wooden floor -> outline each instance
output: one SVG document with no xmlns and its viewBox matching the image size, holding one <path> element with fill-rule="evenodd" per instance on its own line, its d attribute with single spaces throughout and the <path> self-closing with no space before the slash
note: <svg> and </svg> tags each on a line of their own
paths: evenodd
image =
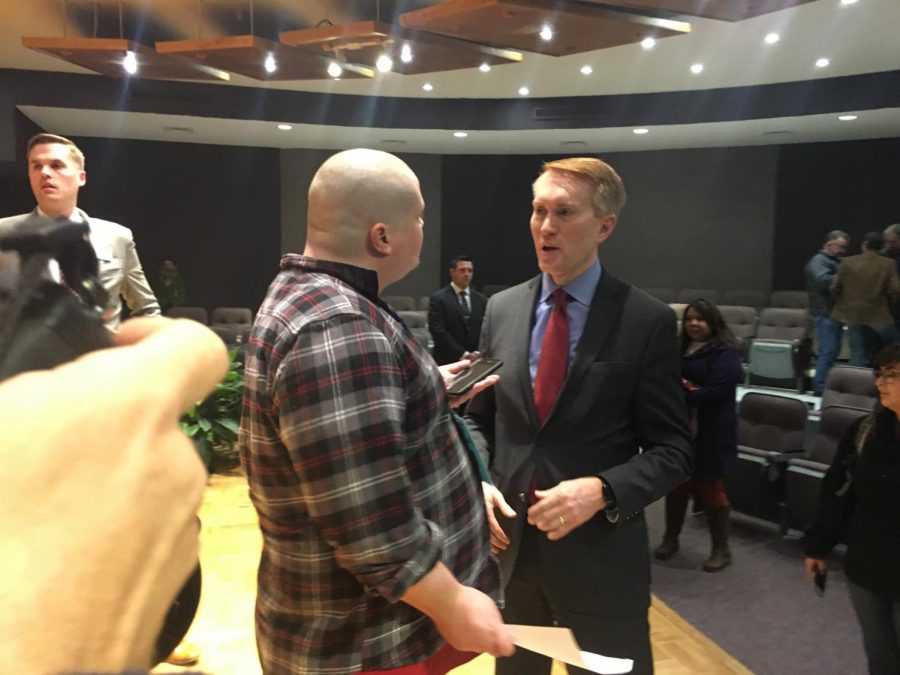
<svg viewBox="0 0 900 675">
<path fill-rule="evenodd" d="M 255 675 L 261 673 L 255 650 L 253 616 L 257 567 L 261 543 L 255 512 L 248 499 L 246 482 L 241 474 L 213 475 L 200 514 L 203 525 L 201 540 L 201 559 L 203 571 L 203 592 L 198 614 L 188 636 L 200 649 L 202 656 L 197 668 L 214 675 Z M 734 674 L 750 672 L 655 597 L 650 612 L 651 634 L 656 675 Z M 484 655 L 453 671 L 454 675 L 487 675 L 493 673 L 493 658 Z M 178 673 L 185 669 L 162 664 L 153 673 Z M 565 667 L 556 663 L 552 675 L 563 675 Z"/>
</svg>

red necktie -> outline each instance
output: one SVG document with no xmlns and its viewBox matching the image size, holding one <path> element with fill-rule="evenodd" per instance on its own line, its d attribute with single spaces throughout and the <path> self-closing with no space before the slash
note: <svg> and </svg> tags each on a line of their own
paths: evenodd
<svg viewBox="0 0 900 675">
<path fill-rule="evenodd" d="M 558 396 L 567 373 L 569 346 L 569 328 L 566 310 L 568 295 L 561 287 L 552 293 L 553 305 L 541 346 L 534 384 L 534 397 L 539 423 L 544 423 Z"/>
</svg>

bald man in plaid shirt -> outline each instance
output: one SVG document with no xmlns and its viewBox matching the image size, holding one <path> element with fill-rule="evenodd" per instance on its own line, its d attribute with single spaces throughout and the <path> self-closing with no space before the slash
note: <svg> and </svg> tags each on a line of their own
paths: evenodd
<svg viewBox="0 0 900 675">
<path fill-rule="evenodd" d="M 443 373 L 416 338 L 377 296 L 382 288 L 402 278 L 418 265 L 422 238 L 424 204 L 416 177 L 404 162 L 387 153 L 360 149 L 338 153 L 320 167 L 309 190 L 308 235 L 304 255 L 286 255 L 259 311 L 248 346 L 240 440 L 241 456 L 264 538 L 256 608 L 257 642 L 264 673 L 340 674 L 390 672 L 407 675 L 444 672 L 481 651 L 504 656 L 514 649 L 495 602 L 500 598 L 499 574 L 491 557 L 482 490 L 470 456 L 453 421 Z"/>
</svg>

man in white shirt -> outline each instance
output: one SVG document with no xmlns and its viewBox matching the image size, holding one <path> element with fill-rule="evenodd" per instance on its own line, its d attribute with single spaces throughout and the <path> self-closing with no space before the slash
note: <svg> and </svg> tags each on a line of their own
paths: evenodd
<svg viewBox="0 0 900 675">
<path fill-rule="evenodd" d="M 471 284 L 474 274 L 474 267 L 471 258 L 464 256 L 458 256 L 451 261 L 449 271 L 451 283 L 433 294 L 429 299 L 428 326 L 434 343 L 433 355 L 439 365 L 449 364 L 460 360 L 464 353 L 477 351 L 487 301 L 486 297 L 472 288 Z"/>
<path fill-rule="evenodd" d="M 90 239 L 98 260 L 100 281 L 110 296 L 103 314 L 105 325 L 110 331 L 116 331 L 119 325 L 123 298 L 129 308 L 132 316 L 154 316 L 160 314 L 159 305 L 146 279 L 137 254 L 131 230 L 117 223 L 90 217 L 76 205 L 79 190 L 86 182 L 84 155 L 74 142 L 64 137 L 41 132 L 30 139 L 27 148 L 28 169 L 30 184 L 37 203 L 34 213 L 54 217 L 65 217 L 77 222 L 87 222 L 90 228 Z M 0 254 L 0 278 L 8 281 L 13 278 L 18 264 L 13 254 Z M 0 219 L 0 234 L 17 225 L 31 214 L 23 214 Z"/>
</svg>

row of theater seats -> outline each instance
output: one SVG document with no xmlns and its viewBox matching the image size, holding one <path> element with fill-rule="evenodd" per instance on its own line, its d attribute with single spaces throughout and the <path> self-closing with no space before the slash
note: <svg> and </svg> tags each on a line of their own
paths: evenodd
<svg viewBox="0 0 900 675">
<path fill-rule="evenodd" d="M 718 305 L 749 306 L 759 311 L 766 307 L 805 309 L 809 308 L 809 299 L 806 291 L 798 290 L 785 290 L 773 291 L 770 295 L 758 290 L 729 290 L 721 292 L 714 289 L 684 289 L 679 291 L 667 288 L 643 288 L 645 292 L 667 304 L 678 303 L 685 304 L 699 298 L 704 298 Z"/>
<path fill-rule="evenodd" d="M 811 318 L 806 309 L 798 308 L 767 307 L 759 311 L 751 306 L 718 305 L 726 323 L 739 342 L 743 359 L 746 365 L 746 384 L 792 388 L 801 391 L 805 389 L 805 377 L 812 355 Z M 680 322 L 686 304 L 670 303 Z"/>
<path fill-rule="evenodd" d="M 188 318 L 207 325 L 230 347 L 245 343 L 249 336 L 253 320 L 253 313 L 249 308 L 241 307 L 220 307 L 213 309 L 211 315 L 207 315 L 207 311 L 204 307 L 189 306 L 185 307 L 174 307 L 167 310 L 165 315 L 175 318 Z"/>
<path fill-rule="evenodd" d="M 726 480 L 727 492 L 735 510 L 779 525 L 783 534 L 789 528 L 804 530 L 811 523 L 816 512 L 821 482 L 836 453 L 840 441 L 851 424 L 872 410 L 878 398 L 872 369 L 838 365 L 831 370 L 822 399 L 822 408 L 818 414 L 811 414 L 803 401 L 782 396 L 753 392 L 745 394 L 738 406 L 738 455 L 736 467 Z"/>
</svg>

